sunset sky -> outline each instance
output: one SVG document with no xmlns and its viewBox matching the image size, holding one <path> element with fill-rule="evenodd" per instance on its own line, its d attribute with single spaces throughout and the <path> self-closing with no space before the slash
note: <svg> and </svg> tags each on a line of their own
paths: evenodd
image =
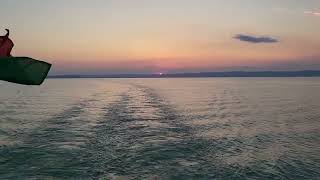
<svg viewBox="0 0 320 180">
<path fill-rule="evenodd" d="M 314 0 L 26 0 L 0 0 L 0 34 L 5 34 L 4 28 L 9 28 L 11 32 L 11 37 L 15 43 L 13 56 L 27 56 L 47 61 L 53 64 L 52 74 L 94 74 L 182 72 L 245 70 L 303 70 L 307 69 L 320 70 L 320 0 Z"/>
</svg>

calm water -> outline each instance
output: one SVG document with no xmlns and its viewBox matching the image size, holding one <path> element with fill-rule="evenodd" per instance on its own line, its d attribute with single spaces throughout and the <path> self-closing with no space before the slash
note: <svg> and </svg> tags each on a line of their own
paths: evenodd
<svg viewBox="0 0 320 180">
<path fill-rule="evenodd" d="M 320 78 L 200 78 L 198 79 L 70 79 L 60 80 L 50 79 L 43 86 L 37 87 L 20 86 L 0 81 L 0 179 L 272 179 L 320 179 Z"/>
</svg>

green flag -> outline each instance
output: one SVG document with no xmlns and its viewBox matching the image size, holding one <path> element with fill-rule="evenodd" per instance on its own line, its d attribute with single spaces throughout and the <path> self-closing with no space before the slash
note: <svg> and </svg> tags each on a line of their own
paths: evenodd
<svg viewBox="0 0 320 180">
<path fill-rule="evenodd" d="M 25 57 L 0 57 L 0 80 L 2 80 L 15 83 L 27 85 L 38 85 L 42 84 L 46 77 L 51 67 L 51 64 L 41 61 L 35 60 L 31 58 Z"/>
</svg>

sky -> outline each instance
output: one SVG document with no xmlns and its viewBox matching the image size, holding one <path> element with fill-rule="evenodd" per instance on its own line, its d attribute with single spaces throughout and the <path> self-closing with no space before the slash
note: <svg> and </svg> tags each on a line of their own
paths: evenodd
<svg viewBox="0 0 320 180">
<path fill-rule="evenodd" d="M 0 33 L 5 34 L 4 28 L 9 28 L 11 32 L 11 37 L 15 44 L 13 56 L 26 56 L 52 63 L 53 67 L 51 74 L 111 74 L 134 73 L 161 73 L 184 72 L 220 71 L 241 70 L 251 71 L 270 70 L 320 70 L 320 0 L 89 0 L 0 0 Z"/>
</svg>

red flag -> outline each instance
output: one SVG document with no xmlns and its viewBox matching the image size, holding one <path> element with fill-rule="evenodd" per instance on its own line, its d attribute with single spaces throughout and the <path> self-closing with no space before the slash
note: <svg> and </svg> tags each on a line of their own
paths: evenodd
<svg viewBox="0 0 320 180">
<path fill-rule="evenodd" d="M 11 50 L 12 50 L 14 45 L 13 41 L 9 38 L 9 31 L 10 30 L 6 29 L 7 33 L 5 36 L 0 36 L 0 57 L 11 57 Z"/>
</svg>

